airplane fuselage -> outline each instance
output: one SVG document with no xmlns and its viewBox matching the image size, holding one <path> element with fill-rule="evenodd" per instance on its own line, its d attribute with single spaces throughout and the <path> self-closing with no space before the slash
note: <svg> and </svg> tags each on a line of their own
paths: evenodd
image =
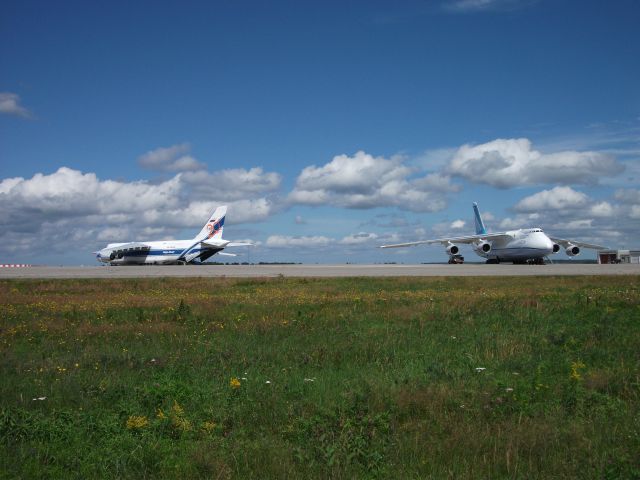
<svg viewBox="0 0 640 480">
<path fill-rule="evenodd" d="M 501 238 L 490 241 L 491 247 L 490 251 L 485 253 L 480 249 L 474 248 L 475 253 L 482 257 L 493 260 L 516 262 L 539 259 L 555 253 L 554 248 L 554 243 L 540 228 L 533 228 L 529 229 L 523 229 L 506 232 L 512 238 Z"/>
<path fill-rule="evenodd" d="M 200 254 L 206 250 L 194 244 L 194 240 L 172 240 L 168 241 L 163 241 L 143 242 L 150 248 L 130 249 L 111 255 L 114 249 L 121 245 L 126 245 L 126 243 L 113 243 L 108 245 L 96 254 L 97 259 L 101 262 L 113 265 L 138 265 L 142 264 L 161 265 L 184 263 L 184 253 L 187 249 L 190 254 Z M 212 254 L 222 249 L 213 251 L 208 247 L 207 253 Z"/>
</svg>

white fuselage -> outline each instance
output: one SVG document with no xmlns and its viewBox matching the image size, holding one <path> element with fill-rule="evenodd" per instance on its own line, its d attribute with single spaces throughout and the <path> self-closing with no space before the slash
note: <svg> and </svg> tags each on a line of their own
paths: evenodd
<svg viewBox="0 0 640 480">
<path fill-rule="evenodd" d="M 532 259 L 543 258 L 554 253 L 554 242 L 539 228 L 532 228 L 506 232 L 512 238 L 503 238 L 490 241 L 491 246 L 491 250 L 487 253 L 475 248 L 473 249 L 478 255 L 488 259 L 496 259 L 500 261 L 524 261 Z"/>
<path fill-rule="evenodd" d="M 126 243 L 114 243 L 107 245 L 107 247 L 96 254 L 97 259 L 102 262 L 114 265 L 149 264 L 171 264 L 180 263 L 181 257 L 187 249 L 190 254 L 200 253 L 199 242 L 195 242 L 192 238 L 192 240 L 174 240 L 164 241 L 144 242 L 150 248 L 122 252 L 121 256 L 117 255 L 116 258 L 111 258 L 109 253 L 120 245 L 126 245 Z"/>
</svg>

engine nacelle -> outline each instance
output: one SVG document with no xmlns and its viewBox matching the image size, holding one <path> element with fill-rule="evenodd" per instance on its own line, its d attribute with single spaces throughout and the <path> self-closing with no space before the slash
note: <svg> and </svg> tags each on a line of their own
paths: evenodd
<svg viewBox="0 0 640 480">
<path fill-rule="evenodd" d="M 488 253 L 491 251 L 491 244 L 485 240 L 481 240 L 475 243 L 474 244 L 474 248 L 477 252 Z"/>
<path fill-rule="evenodd" d="M 458 246 L 454 244 L 449 244 L 446 248 L 446 253 L 451 256 L 452 255 L 457 255 L 459 252 L 460 251 Z"/>
<path fill-rule="evenodd" d="M 570 244 L 569 244 L 565 250 L 566 254 L 567 255 L 571 257 L 579 255 L 580 251 L 580 248 L 577 246 Z"/>
<path fill-rule="evenodd" d="M 554 243 L 553 246 L 553 253 L 557 253 L 559 252 L 561 248 L 559 244 Z"/>
</svg>

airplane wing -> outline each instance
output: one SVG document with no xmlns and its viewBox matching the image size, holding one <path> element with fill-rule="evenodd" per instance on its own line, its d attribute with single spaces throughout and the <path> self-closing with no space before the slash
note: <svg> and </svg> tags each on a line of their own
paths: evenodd
<svg viewBox="0 0 640 480">
<path fill-rule="evenodd" d="M 550 236 L 549 238 L 554 242 L 563 246 L 564 248 L 568 248 L 569 245 L 572 245 L 584 248 L 599 250 L 604 250 L 608 248 L 603 246 L 598 245 L 581 242 L 578 241 L 568 240 Z"/>
<path fill-rule="evenodd" d="M 381 246 L 378 248 L 396 248 L 420 245 L 423 244 L 441 244 L 446 245 L 451 243 L 466 244 L 470 244 L 480 240 L 495 240 L 501 238 L 512 238 L 512 236 L 506 233 L 501 232 L 499 233 L 481 234 L 475 235 L 434 239 L 388 245 Z"/>
<path fill-rule="evenodd" d="M 226 246 L 231 247 L 252 246 L 256 246 L 252 243 L 246 242 L 231 242 Z"/>
</svg>

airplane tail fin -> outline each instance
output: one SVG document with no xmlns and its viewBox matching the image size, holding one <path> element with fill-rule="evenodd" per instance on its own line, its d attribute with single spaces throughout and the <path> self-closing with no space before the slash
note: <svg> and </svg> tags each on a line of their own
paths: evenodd
<svg viewBox="0 0 640 480">
<path fill-rule="evenodd" d="M 473 204 L 474 215 L 475 225 L 475 230 L 476 234 L 486 234 L 487 232 L 479 211 L 476 201 Z"/>
<path fill-rule="evenodd" d="M 196 240 L 200 240 L 216 238 L 221 238 L 227 209 L 227 206 L 220 206 L 213 213 L 208 221 L 201 230 L 199 234 L 195 238 Z"/>
</svg>

